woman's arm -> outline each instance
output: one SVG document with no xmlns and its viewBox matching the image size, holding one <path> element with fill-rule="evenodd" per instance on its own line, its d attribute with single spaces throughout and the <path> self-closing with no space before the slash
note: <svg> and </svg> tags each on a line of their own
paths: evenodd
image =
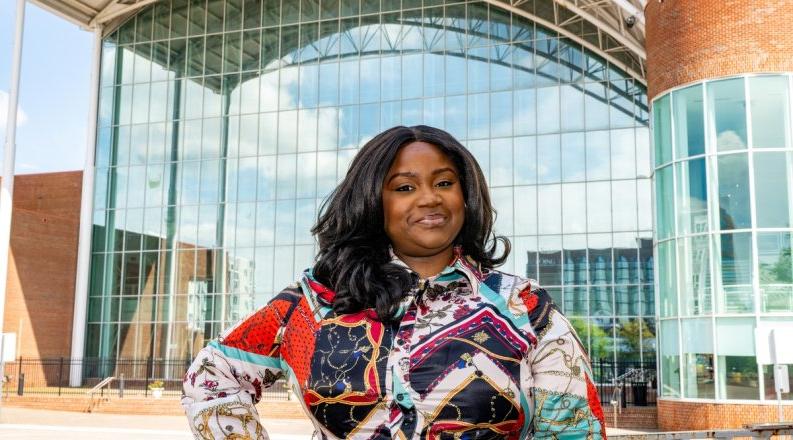
<svg viewBox="0 0 793 440">
<path fill-rule="evenodd" d="M 280 351 L 281 339 L 288 318 L 302 294 L 298 288 L 290 288 L 283 291 L 265 306 L 224 332 L 218 339 L 212 341 L 200 351 L 184 376 L 182 405 L 185 409 L 192 432 L 197 439 L 247 438 L 255 439 L 269 439 L 260 423 L 255 404 L 260 400 L 263 389 L 270 386 L 284 375 Z"/>
<path fill-rule="evenodd" d="M 593 383 L 589 359 L 572 326 L 556 307 L 547 293 L 542 288 L 530 293 L 535 298 L 524 298 L 524 303 L 530 306 L 529 315 L 534 330 L 537 336 L 537 344 L 529 358 L 530 368 L 533 377 L 531 390 L 534 402 L 533 422 L 536 439 L 606 439 L 604 419 L 597 391 Z"/>
</svg>

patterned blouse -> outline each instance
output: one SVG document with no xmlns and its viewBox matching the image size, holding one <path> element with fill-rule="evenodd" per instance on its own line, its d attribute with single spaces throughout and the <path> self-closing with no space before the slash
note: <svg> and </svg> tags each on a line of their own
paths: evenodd
<svg viewBox="0 0 793 440">
<path fill-rule="evenodd" d="M 436 276 L 421 281 L 404 297 L 394 323 L 379 322 L 372 310 L 339 315 L 331 310 L 334 292 L 317 282 L 308 269 L 297 284 L 285 289 L 268 303 L 203 348 L 185 375 L 183 404 L 196 439 L 268 439 L 254 406 L 264 388 L 285 376 L 322 439 L 562 439 L 605 439 L 605 426 L 587 355 L 573 329 L 543 289 L 534 289 L 529 280 L 497 271 L 479 271 L 476 264 L 457 250 L 454 261 Z M 409 268 L 395 257 L 395 263 Z"/>
</svg>

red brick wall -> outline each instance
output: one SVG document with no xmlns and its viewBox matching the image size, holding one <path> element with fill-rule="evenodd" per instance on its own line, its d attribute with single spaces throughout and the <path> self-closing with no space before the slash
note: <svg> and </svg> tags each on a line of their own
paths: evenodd
<svg viewBox="0 0 793 440">
<path fill-rule="evenodd" d="M 713 403 L 687 402 L 658 399 L 658 428 L 662 431 L 697 430 L 741 428 L 746 424 L 768 423 L 777 422 L 777 407 L 775 403 L 764 404 L 766 405 Z M 793 420 L 793 406 L 786 405 L 783 412 L 785 420 Z"/>
<path fill-rule="evenodd" d="M 32 357 L 70 356 L 70 351 L 82 180 L 82 171 L 30 175 L 20 175 L 15 178 L 10 254 L 3 331 L 17 333 L 19 350 L 17 356 Z"/>
<path fill-rule="evenodd" d="M 790 22 L 793 11 L 793 0 L 650 0 L 645 8 L 648 90 L 649 99 L 668 89 L 691 82 L 705 79 L 750 72 L 774 72 L 793 71 L 793 27 Z"/>
</svg>

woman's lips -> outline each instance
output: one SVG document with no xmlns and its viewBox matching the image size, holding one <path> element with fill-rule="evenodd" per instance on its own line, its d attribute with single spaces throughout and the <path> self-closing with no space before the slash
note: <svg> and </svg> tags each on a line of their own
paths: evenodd
<svg viewBox="0 0 793 440">
<path fill-rule="evenodd" d="M 447 219 L 445 215 L 439 214 L 428 214 L 418 219 L 416 222 L 417 223 L 423 226 L 434 227 L 443 225 Z"/>
</svg>

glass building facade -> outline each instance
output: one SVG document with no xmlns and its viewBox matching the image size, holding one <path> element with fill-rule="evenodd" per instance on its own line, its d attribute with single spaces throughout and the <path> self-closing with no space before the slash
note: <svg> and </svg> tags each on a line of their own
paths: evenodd
<svg viewBox="0 0 793 440">
<path fill-rule="evenodd" d="M 322 199 L 336 186 L 358 148 L 380 131 L 395 125 L 429 124 L 448 130 L 473 151 L 487 176 L 498 215 L 496 230 L 511 239 L 513 251 L 503 270 L 535 278 L 545 286 L 577 328 L 593 359 L 654 361 L 656 333 L 653 271 L 651 158 L 646 91 L 642 85 L 579 44 L 526 18 L 483 1 L 403 0 L 173 0 L 149 4 L 104 39 L 97 146 L 94 228 L 86 346 L 86 357 L 188 359 L 220 330 L 262 305 L 310 265 L 317 248 L 309 232 Z M 534 14 L 553 14 L 553 1 L 537 0 L 522 6 Z M 597 30 L 582 21 L 579 31 L 581 38 L 597 38 Z"/>
<path fill-rule="evenodd" d="M 790 326 L 793 322 L 793 286 L 791 252 L 791 234 L 793 230 L 793 153 L 791 141 L 791 86 L 793 79 L 790 75 L 761 75 L 714 80 L 671 91 L 653 100 L 653 130 L 655 157 L 656 228 L 661 395 L 671 397 L 750 400 L 775 399 L 772 367 L 757 365 L 754 329 L 761 325 Z"/>
</svg>

